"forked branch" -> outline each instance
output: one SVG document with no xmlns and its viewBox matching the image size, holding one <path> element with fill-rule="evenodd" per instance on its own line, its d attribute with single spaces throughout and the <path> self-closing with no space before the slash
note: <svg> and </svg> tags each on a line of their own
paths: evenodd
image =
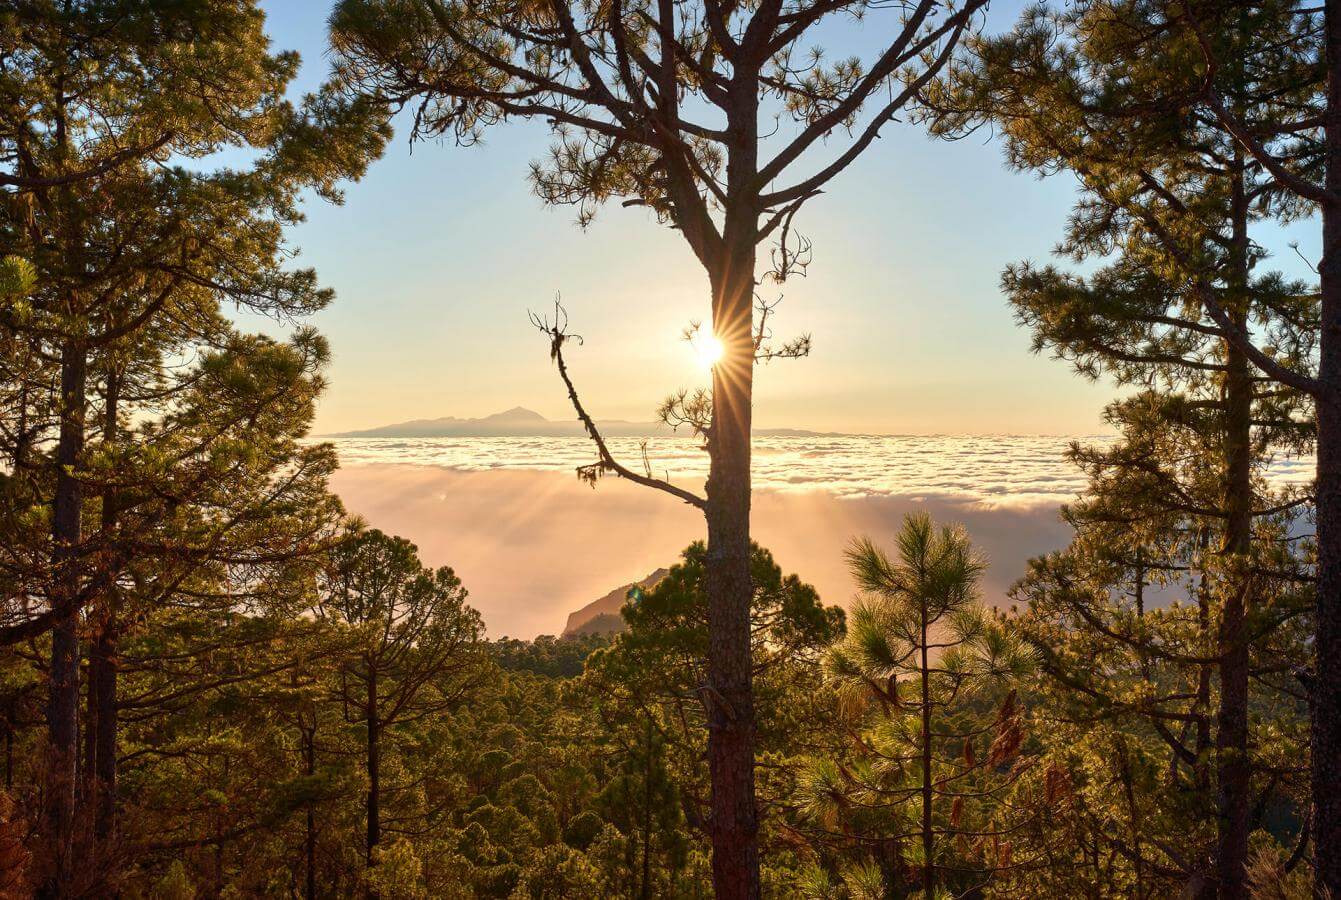
<svg viewBox="0 0 1341 900">
<path fill-rule="evenodd" d="M 797 336 L 777 345 L 770 343 L 774 334 L 768 326 L 769 319 L 781 301 L 780 297 L 772 301 L 756 298 L 756 309 L 758 313 L 758 325 L 754 335 L 754 356 L 756 363 L 767 362 L 777 359 L 797 359 L 809 356 L 811 349 L 811 337 L 808 333 Z"/>
<path fill-rule="evenodd" d="M 550 355 L 568 392 L 569 400 L 598 452 L 598 462 L 577 467 L 576 472 L 581 480 L 593 486 L 602 475 L 609 472 L 638 484 L 665 492 L 696 508 L 706 509 L 705 499 L 668 481 L 652 477 L 644 455 L 644 465 L 649 474 L 640 474 L 626 467 L 615 460 L 594 421 L 584 408 L 566 365 L 563 353 L 564 344 L 571 340 L 582 342 L 580 335 L 570 333 L 567 329 L 568 321 L 567 314 L 560 302 L 556 300 L 553 320 L 532 312 L 528 313 L 531 323 L 550 339 Z"/>
</svg>

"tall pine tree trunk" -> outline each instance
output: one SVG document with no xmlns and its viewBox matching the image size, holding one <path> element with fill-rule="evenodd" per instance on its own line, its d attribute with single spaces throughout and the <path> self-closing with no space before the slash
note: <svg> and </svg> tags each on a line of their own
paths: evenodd
<svg viewBox="0 0 1341 900">
<path fill-rule="evenodd" d="M 1251 792 L 1251 767 L 1248 753 L 1249 647 L 1246 622 L 1251 586 L 1248 559 L 1251 550 L 1253 510 L 1252 463 L 1252 423 L 1253 379 L 1248 358 L 1226 340 L 1225 419 L 1225 530 L 1222 547 L 1223 564 L 1229 576 L 1221 588 L 1224 597 L 1219 625 L 1220 685 L 1216 746 L 1218 825 L 1216 872 L 1220 898 L 1239 900 L 1248 896 L 1245 874 L 1249 847 Z M 1246 327 L 1248 316 L 1249 243 L 1247 227 L 1248 205 L 1243 184 L 1242 163 L 1239 159 L 1231 196 L 1232 233 L 1227 305 L 1238 327 Z"/>
<path fill-rule="evenodd" d="M 921 781 L 921 837 L 924 860 L 923 890 L 926 900 L 932 900 L 935 894 L 936 874 L 934 859 L 934 836 L 932 819 L 933 803 L 932 746 L 928 619 L 927 602 L 922 598 L 920 616 L 921 730 L 920 736 L 922 764 Z"/>
<path fill-rule="evenodd" d="M 78 598 L 81 587 L 81 560 L 83 487 L 77 474 L 84 454 L 88 356 L 90 349 L 84 340 L 66 335 L 60 349 L 60 387 L 52 527 L 52 583 L 49 601 L 58 614 L 52 629 L 48 676 L 46 820 L 47 836 L 54 863 L 47 888 L 62 893 L 72 876 L 78 756 L 78 718 L 80 663 Z M 62 219 L 59 243 L 71 271 L 82 275 L 82 243 L 76 206 L 68 189 L 59 190 Z M 64 74 L 56 76 L 58 94 L 54 134 L 61 170 L 67 164 L 72 150 L 67 121 Z M 82 311 L 76 290 L 66 291 L 64 312 L 74 320 Z"/>
<path fill-rule="evenodd" d="M 82 514 L 83 490 L 76 471 L 84 450 L 87 365 L 87 349 L 83 343 L 69 339 L 62 349 L 60 423 L 56 459 L 57 463 L 52 532 L 53 581 L 50 600 L 54 608 L 64 611 L 56 620 L 51 639 L 47 716 L 49 764 L 47 790 L 47 824 L 55 865 L 56 889 L 68 881 L 72 863 L 78 745 L 79 666 L 80 662 L 77 597 L 81 588 L 79 548 L 82 538 Z"/>
<path fill-rule="evenodd" d="M 305 900 L 316 900 L 316 837 L 315 806 L 310 799 L 306 804 L 305 839 Z M 316 718 L 314 713 L 312 728 L 302 727 L 305 761 L 305 771 L 310 784 L 315 774 L 315 744 Z"/>
<path fill-rule="evenodd" d="M 95 833 L 98 838 L 104 839 L 114 834 L 116 828 L 118 715 L 117 707 L 119 638 L 118 625 L 114 617 L 103 625 L 93 649 L 93 659 L 99 670 L 96 691 L 95 781 L 97 786 Z"/>
<path fill-rule="evenodd" d="M 1316 525 L 1317 529 L 1316 664 L 1312 686 L 1314 707 L 1311 742 L 1314 831 L 1319 880 L 1335 897 L 1341 897 L 1341 757 L 1341 210 L 1335 202 L 1322 204 L 1323 244 L 1320 268 L 1321 312 L 1317 413 Z M 1341 0 L 1325 0 L 1325 54 L 1327 73 L 1327 102 L 1325 128 L 1325 187 L 1331 196 L 1341 195 Z"/>
<path fill-rule="evenodd" d="M 752 692 L 750 539 L 752 386 L 754 362 L 752 326 L 755 253 L 753 215 L 748 223 L 736 223 L 729 212 L 725 232 L 726 249 L 713 276 L 713 330 L 725 350 L 713 373 L 713 420 L 709 437 L 710 472 L 706 490 L 707 547 L 706 576 L 709 606 L 708 713 L 708 753 L 712 786 L 711 817 L 714 892 L 718 900 L 753 900 L 759 896 L 758 819 L 754 786 L 755 721 Z"/>
<path fill-rule="evenodd" d="M 378 686 L 376 668 L 369 667 L 366 715 L 367 734 L 366 757 L 368 788 L 366 803 L 366 867 L 370 869 L 375 865 L 375 852 L 380 839 L 380 724 L 378 706 Z M 370 898 L 377 897 L 376 891 L 370 887 L 366 895 Z"/>
<path fill-rule="evenodd" d="M 652 721 L 649 715 L 646 722 L 644 753 L 644 772 L 642 822 L 642 860 L 641 883 L 639 893 L 640 900 L 650 900 L 651 896 L 650 870 L 651 866 L 650 856 L 652 817 L 652 779 L 653 775 L 652 744 Z"/>
<path fill-rule="evenodd" d="M 113 833 L 116 806 L 117 694 L 117 673 L 118 633 L 116 584 L 109 578 L 96 611 L 96 635 L 91 649 L 88 671 L 88 739 L 87 768 L 92 789 L 88 792 L 95 805 L 95 835 L 103 840 Z M 108 376 L 103 439 L 108 446 L 118 439 L 118 411 L 121 381 L 120 373 L 113 369 Z M 115 489 L 109 485 L 102 492 L 101 529 L 105 541 L 111 541 L 117 525 L 119 512 Z M 107 564 L 110 568 L 115 562 L 109 558 Z M 111 556 L 110 546 L 106 555 Z"/>
</svg>

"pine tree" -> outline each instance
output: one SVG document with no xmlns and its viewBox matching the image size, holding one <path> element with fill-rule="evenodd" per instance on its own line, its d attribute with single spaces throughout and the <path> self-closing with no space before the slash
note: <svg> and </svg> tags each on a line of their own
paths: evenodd
<svg viewBox="0 0 1341 900">
<path fill-rule="evenodd" d="M 607 472 L 662 490 L 703 511 L 707 527 L 711 632 L 708 679 L 715 889 L 722 898 L 757 897 L 760 891 L 754 772 L 755 716 L 749 651 L 751 442 L 753 382 L 758 361 L 807 353 L 808 337 L 777 347 L 768 346 L 769 302 L 755 312 L 762 243 L 777 241 L 769 277 L 779 283 L 806 266 L 809 244 L 792 229 L 797 212 L 866 150 L 943 64 L 986 0 L 946 7 L 936 0 L 918 0 L 896 11 L 869 0 L 767 1 L 756 6 L 700 2 L 541 3 L 345 0 L 332 16 L 332 41 L 338 60 L 332 89 L 383 102 L 390 111 L 413 107 L 413 138 L 446 137 L 472 144 L 505 118 L 547 122 L 555 139 L 548 157 L 532 166 L 532 183 L 545 202 L 575 206 L 583 224 L 608 200 L 645 208 L 681 235 L 708 277 L 711 336 L 723 346 L 710 393 L 671 399 L 666 416 L 702 430 L 710 460 L 705 497 L 622 465 L 609 452 L 569 378 L 562 352 L 571 337 L 564 321 L 537 320 L 600 457 L 581 473 L 593 479 Z M 827 58 L 809 45 L 843 19 L 879 19 L 865 23 L 866 33 L 886 34 L 869 60 Z M 829 150 L 840 134 L 851 137 Z"/>
<path fill-rule="evenodd" d="M 630 877 L 626 890 L 628 896 L 644 900 L 669 894 L 678 872 L 684 867 L 688 843 L 679 793 L 667 769 L 666 738 L 649 713 L 644 715 L 642 723 L 631 722 L 626 731 L 628 752 L 621 755 L 619 770 L 597 796 L 597 805 L 607 819 L 627 836 L 625 864 Z"/>
<path fill-rule="evenodd" d="M 811 768 L 800 792 L 804 815 L 832 838 L 848 835 L 859 849 L 845 874 L 854 883 L 878 882 L 874 895 L 897 896 L 919 887 L 926 900 L 986 882 L 997 867 L 1010 865 L 1009 835 L 1016 825 L 995 816 L 1018 771 L 1013 766 L 1024 739 L 1022 716 L 1011 683 L 1029 672 L 1030 656 L 981 606 L 977 585 L 985 565 L 960 527 L 936 528 L 928 514 L 909 514 L 896 538 L 898 557 L 893 561 L 869 539 L 854 541 L 846 554 L 854 579 L 866 597 L 852 611 L 847 636 L 829 651 L 824 667 L 836 685 L 854 743 L 850 758 L 818 760 Z"/>
<path fill-rule="evenodd" d="M 1000 124 L 1012 166 L 1037 172 L 1073 172 L 1085 190 L 1059 251 L 1080 260 L 1112 260 L 1088 276 L 1023 263 L 1007 270 L 1002 281 L 1021 322 L 1034 329 L 1035 350 L 1049 349 L 1089 378 L 1107 376 L 1142 393 L 1111 406 L 1108 415 L 1124 436 L 1112 450 L 1076 448 L 1072 456 L 1091 474 L 1091 499 L 1070 508 L 1067 516 L 1081 534 L 1074 565 L 1106 568 L 1115 585 L 1175 582 L 1195 570 L 1208 660 L 1197 677 L 1214 677 L 1216 697 L 1203 685 L 1196 716 L 1210 716 L 1215 726 L 1200 734 L 1215 747 L 1214 787 L 1219 831 L 1211 878 L 1224 896 L 1244 896 L 1252 803 L 1249 718 L 1254 642 L 1265 647 L 1279 618 L 1282 592 L 1296 603 L 1286 621 L 1301 614 L 1294 586 L 1306 579 L 1301 560 L 1292 558 L 1280 516 L 1305 505 L 1307 497 L 1276 494 L 1262 480 L 1273 453 L 1305 450 L 1313 439 L 1309 397 L 1258 375 L 1239 335 L 1250 327 L 1271 336 L 1280 362 L 1303 370 L 1310 364 L 1316 340 L 1316 299 L 1307 286 L 1254 270 L 1266 255 L 1251 237 L 1258 223 L 1298 212 L 1276 175 L 1256 163 L 1222 122 L 1199 105 L 1200 53 L 1187 33 L 1150 30 L 1164 12 L 1157 3 L 1081 4 L 1063 11 L 1029 10 L 1011 34 L 974 43 L 974 64 L 958 71 L 933 101 L 942 109 L 941 129 L 952 133 L 978 120 Z M 1270 5 L 1223 16 L 1209 39 L 1231 63 L 1217 71 L 1216 87 L 1234 108 L 1258 121 L 1285 121 L 1314 90 L 1299 57 L 1297 22 Z M 1046 574 L 1026 590 L 1040 615 Z M 1171 751 L 1186 759 L 1199 751 L 1169 734 Z M 1083 620 L 1072 624 L 1084 630 L 1103 627 Z M 1129 651 L 1159 655 L 1152 644 Z"/>
<path fill-rule="evenodd" d="M 366 866 L 375 867 L 382 835 L 383 755 L 396 727 L 451 710 L 471 694 L 483 672 L 477 650 L 483 632 L 479 614 L 465 604 L 466 592 L 451 568 L 424 569 L 413 544 L 374 529 L 349 532 L 332 551 L 330 565 L 321 577 L 315 613 L 321 619 L 352 631 L 354 645 L 335 673 L 334 696 L 349 721 L 358 723 L 365 732 L 364 764 L 368 783 L 366 806 Z"/>
<path fill-rule="evenodd" d="M 286 269 L 282 228 L 297 220 L 297 191 L 309 185 L 330 193 L 335 179 L 361 166 L 361 151 L 376 147 L 379 128 L 362 128 L 356 112 L 313 104 L 302 116 L 282 99 L 297 66 L 296 55 L 270 53 L 260 10 L 249 0 L 173 5 L 92 1 L 75 3 L 22 3 L 0 14 L 0 54 L 5 61 L 0 119 L 0 182 L 11 192 L 0 222 L 5 247 L 32 268 L 31 289 L 0 307 L 0 324 L 19 364 L 5 393 L 20 425 L 12 444 L 19 495 L 28 502 L 11 519 L 23 538 L 9 605 L 17 620 L 0 634 L 8 643 L 51 631 L 48 815 L 57 890 L 74 872 L 81 609 L 96 600 L 103 620 L 116 603 L 106 592 L 123 572 L 113 565 L 112 538 L 122 541 L 128 510 L 108 478 L 92 473 L 91 385 L 105 384 L 100 432 L 105 446 L 115 447 L 130 386 L 123 378 L 192 348 L 235 351 L 216 311 L 223 300 L 275 315 L 302 315 L 330 299 L 309 271 Z M 260 157 L 249 169 L 203 172 L 164 164 L 202 158 L 228 146 L 250 148 Z M 114 649 L 103 645 L 93 656 L 100 692 Z M 331 139 L 329 157 L 313 150 L 322 137 Z M 51 537 L 41 544 L 32 539 L 44 526 Z"/>
</svg>

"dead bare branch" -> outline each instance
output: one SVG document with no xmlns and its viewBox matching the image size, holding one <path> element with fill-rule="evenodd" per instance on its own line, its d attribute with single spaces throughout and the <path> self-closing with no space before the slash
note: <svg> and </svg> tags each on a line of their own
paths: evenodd
<svg viewBox="0 0 1341 900">
<path fill-rule="evenodd" d="M 644 446 L 644 465 L 649 474 L 640 474 L 629 469 L 615 460 L 594 421 L 584 408 L 567 368 L 563 353 L 564 344 L 571 340 L 582 343 L 581 337 L 568 331 L 568 316 L 560 300 L 556 299 L 553 320 L 533 312 L 527 313 L 531 323 L 550 339 L 550 355 L 567 389 L 570 401 L 578 417 L 599 452 L 597 462 L 577 467 L 576 472 L 579 479 L 593 486 L 607 472 L 641 485 L 665 492 L 696 508 L 706 509 L 706 499 L 668 482 L 651 476 Z"/>
</svg>

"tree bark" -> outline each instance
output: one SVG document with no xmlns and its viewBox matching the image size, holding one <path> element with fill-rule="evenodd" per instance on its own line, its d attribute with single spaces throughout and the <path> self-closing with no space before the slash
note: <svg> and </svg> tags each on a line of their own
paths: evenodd
<svg viewBox="0 0 1341 900">
<path fill-rule="evenodd" d="M 928 623 L 928 613 L 926 601 L 922 599 L 920 613 L 921 741 L 922 770 L 921 775 L 921 839 L 924 858 L 923 879 L 923 888 L 925 900 L 932 900 L 935 894 L 936 874 L 934 860 L 934 837 L 932 817 L 933 799 L 931 710 Z"/>
<path fill-rule="evenodd" d="M 646 726 L 644 751 L 645 755 L 644 761 L 642 859 L 641 883 L 639 893 L 640 900 L 650 900 L 651 895 L 650 874 L 650 861 L 652 814 L 651 780 L 652 776 L 652 723 L 649 716 Z"/>
<path fill-rule="evenodd" d="M 754 361 L 752 330 L 755 247 L 752 235 L 738 235 L 712 279 L 714 292 L 713 331 L 725 350 L 713 373 L 713 420 L 709 437 L 710 463 L 706 509 L 708 536 L 706 568 L 709 638 L 708 681 L 708 753 L 712 786 L 711 823 L 714 892 L 718 900 L 753 900 L 759 896 L 758 821 L 754 787 L 755 720 L 752 691 L 750 538 L 752 385 Z"/>
<path fill-rule="evenodd" d="M 1221 589 L 1224 597 L 1219 625 L 1220 683 L 1216 746 L 1218 826 L 1217 831 L 1216 878 L 1221 899 L 1242 900 L 1248 896 L 1246 876 L 1249 846 L 1251 796 L 1251 766 L 1248 752 L 1249 646 L 1246 625 L 1251 586 L 1248 556 L 1251 552 L 1253 508 L 1252 467 L 1252 371 L 1245 355 L 1229 341 L 1225 341 L 1227 370 L 1225 385 L 1225 530 L 1221 554 L 1229 577 Z M 1237 160 L 1238 167 L 1231 193 L 1232 228 L 1227 307 L 1237 326 L 1246 327 L 1248 316 L 1249 239 L 1247 228 L 1248 206 L 1243 183 L 1241 160 Z"/>
<path fill-rule="evenodd" d="M 1249 843 L 1251 795 L 1251 768 L 1248 750 L 1249 649 L 1246 631 L 1246 610 L 1249 586 L 1245 581 L 1248 576 L 1241 574 L 1226 586 L 1218 635 L 1220 654 L 1220 691 L 1217 715 L 1216 758 L 1218 815 L 1216 873 L 1220 897 L 1235 900 L 1248 897 L 1246 871 Z M 1237 556 L 1229 562 L 1240 573 L 1246 562 L 1246 548 L 1251 526 L 1251 513 L 1235 509 L 1238 492 L 1246 489 L 1251 500 L 1250 488 L 1231 482 L 1226 551 Z M 1232 459 L 1231 479 L 1238 460 Z"/>
<path fill-rule="evenodd" d="M 315 900 L 316 894 L 316 833 L 314 804 L 309 800 L 306 811 L 305 856 L 306 867 L 305 876 L 305 900 Z M 315 727 L 315 714 L 312 728 L 302 728 L 304 742 L 305 770 L 310 780 L 315 773 Z"/>
<path fill-rule="evenodd" d="M 78 755 L 79 649 L 77 600 L 81 585 L 78 555 L 82 534 L 83 489 L 76 472 L 84 450 L 87 365 L 87 349 L 81 342 L 70 340 L 62 347 L 60 420 L 52 533 L 53 580 L 50 601 L 54 608 L 66 610 L 57 620 L 52 633 L 47 714 L 49 764 L 47 789 L 47 821 L 55 865 L 54 875 L 57 889 L 68 881 L 72 865 L 75 794 Z"/>
<path fill-rule="evenodd" d="M 366 867 L 370 869 L 375 865 L 375 851 L 380 839 L 380 722 L 378 716 L 377 674 L 375 669 L 369 668 L 366 716 L 367 734 L 366 762 L 369 785 L 366 803 Z M 369 887 L 368 898 L 375 898 L 378 894 Z"/>
<path fill-rule="evenodd" d="M 118 603 L 115 583 L 109 583 L 97 608 L 96 625 L 97 631 L 89 659 L 89 713 L 86 728 L 90 731 L 88 771 L 92 788 L 89 794 L 95 805 L 95 835 L 100 840 L 106 840 L 115 828 L 118 719 L 117 705 Z M 114 369 L 108 376 L 103 432 L 104 442 L 111 444 L 117 440 L 121 376 Z M 110 542 L 118 522 L 118 497 L 110 485 L 102 491 L 101 528 L 105 541 Z"/>
<path fill-rule="evenodd" d="M 119 637 L 117 621 L 111 620 L 103 626 L 94 648 L 94 657 L 99 663 L 101 669 L 96 689 L 97 699 L 95 780 L 97 785 L 97 797 L 95 833 L 98 838 L 105 839 L 115 833 L 117 810 L 117 749 L 119 725 L 117 704 Z"/>
<path fill-rule="evenodd" d="M 1321 315 L 1317 408 L 1316 527 L 1317 531 L 1316 668 L 1313 676 L 1314 712 L 1311 731 L 1312 783 L 1315 851 L 1319 883 L 1335 896 L 1341 897 L 1341 756 L 1341 210 L 1336 202 L 1325 202 L 1321 209 L 1323 237 L 1322 258 L 1319 266 Z M 1341 0 L 1326 0 L 1324 13 L 1327 98 L 1325 125 L 1325 187 L 1330 197 L 1341 195 Z"/>
<path fill-rule="evenodd" d="M 758 225 L 758 71 L 742 58 L 732 79 L 728 114 L 727 193 L 719 251 L 705 262 L 712 288 L 712 331 L 724 350 L 713 370 L 713 414 L 707 441 L 711 465 L 706 489 L 707 553 L 705 562 L 708 600 L 708 752 L 711 781 L 711 826 L 714 894 L 720 900 L 756 900 L 760 895 L 757 810 L 754 780 L 755 717 L 752 687 L 750 536 L 752 395 L 755 360 L 753 317 Z"/>
</svg>

